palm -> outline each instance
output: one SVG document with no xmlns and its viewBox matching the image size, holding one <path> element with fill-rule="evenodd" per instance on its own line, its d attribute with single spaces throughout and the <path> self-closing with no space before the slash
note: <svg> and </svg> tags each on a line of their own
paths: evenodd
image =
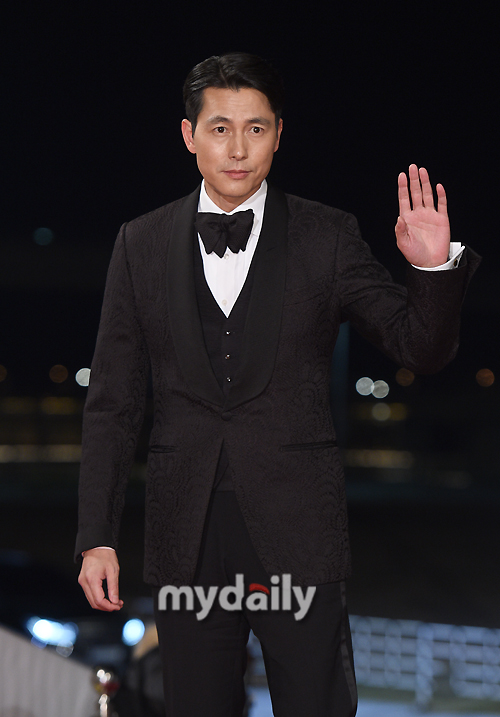
<svg viewBox="0 0 500 717">
<path fill-rule="evenodd" d="M 450 230 L 446 204 L 446 195 L 443 186 L 438 184 L 436 188 L 438 200 L 437 210 L 435 209 L 432 189 L 427 171 L 421 167 L 420 171 L 415 165 L 411 165 L 409 169 L 411 200 L 411 205 L 406 174 L 401 173 L 398 178 L 398 192 L 400 213 L 396 227 L 396 234 L 398 246 L 408 261 L 416 266 L 423 267 L 433 267 L 438 266 L 446 262 L 448 258 L 450 242 Z"/>
</svg>

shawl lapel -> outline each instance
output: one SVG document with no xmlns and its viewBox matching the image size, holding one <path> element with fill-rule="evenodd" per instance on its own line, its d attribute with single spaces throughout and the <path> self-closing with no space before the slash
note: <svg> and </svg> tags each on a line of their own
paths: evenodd
<svg viewBox="0 0 500 717">
<path fill-rule="evenodd" d="M 175 350 L 184 377 L 190 388 L 201 398 L 227 411 L 250 400 L 263 391 L 271 378 L 278 348 L 286 272 L 286 248 L 288 211 L 285 194 L 269 185 L 261 233 L 253 261 L 256 262 L 253 288 L 244 330 L 241 361 L 229 394 L 225 397 L 213 372 L 205 345 L 197 303 L 194 279 L 194 221 L 199 199 L 199 188 L 183 200 L 174 218 L 167 262 L 167 297 L 172 335 Z"/>
<path fill-rule="evenodd" d="M 167 297 L 171 330 L 175 350 L 181 370 L 188 385 L 198 396 L 212 404 L 222 406 L 225 398 L 212 369 L 208 354 L 206 350 L 196 296 L 194 278 L 194 221 L 197 210 L 200 187 L 184 199 L 175 216 L 171 232 L 167 263 Z"/>
<path fill-rule="evenodd" d="M 254 398 L 264 390 L 271 378 L 278 348 L 286 277 L 286 256 L 288 217 L 288 209 L 285 194 L 276 188 L 268 186 L 263 223 L 254 259 L 256 263 L 253 285 L 243 337 L 241 361 L 225 403 L 224 409 L 229 410 Z"/>
</svg>

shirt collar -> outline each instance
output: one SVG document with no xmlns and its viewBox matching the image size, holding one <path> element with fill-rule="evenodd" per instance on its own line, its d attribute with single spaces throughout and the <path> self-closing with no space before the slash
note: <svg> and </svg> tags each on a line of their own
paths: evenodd
<svg viewBox="0 0 500 717">
<path fill-rule="evenodd" d="M 252 209 L 254 213 L 254 221 L 251 234 L 259 234 L 262 223 L 267 192 L 267 181 L 264 179 L 259 189 L 247 200 L 227 214 L 232 214 L 236 212 Z M 198 211 L 218 213 L 224 213 L 210 198 L 206 192 L 204 179 L 201 188 L 198 206 Z"/>
</svg>

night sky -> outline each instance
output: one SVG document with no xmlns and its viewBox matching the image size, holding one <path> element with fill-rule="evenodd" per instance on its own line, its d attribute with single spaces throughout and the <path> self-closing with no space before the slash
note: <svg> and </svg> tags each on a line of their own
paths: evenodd
<svg viewBox="0 0 500 717">
<path fill-rule="evenodd" d="M 428 168 L 432 183 L 442 182 L 447 190 L 453 240 L 469 243 L 484 259 L 468 291 L 463 313 L 462 344 L 456 359 L 437 376 L 419 378 L 406 390 L 394 384 L 395 365 L 350 332 L 348 405 L 357 409 L 377 403 L 373 396 L 360 400 L 353 386 L 360 375 L 390 382 L 389 400 L 409 405 L 409 420 L 390 427 L 351 419 L 350 445 L 413 450 L 419 462 L 416 485 L 377 482 L 377 471 L 364 470 L 358 496 L 356 470 L 348 469 L 355 580 L 352 588 L 354 612 L 498 626 L 499 574 L 500 537 L 498 528 L 500 441 L 498 331 L 500 308 L 498 253 L 499 28 L 490 3 L 406 2 L 180 2 L 60 0 L 12 1 L 0 9 L 0 120 L 0 410 L 11 397 L 32 397 L 35 407 L 50 396 L 85 398 L 86 391 L 72 377 L 92 359 L 108 262 L 120 224 L 192 191 L 199 181 L 194 157 L 187 152 L 180 133 L 183 80 L 193 65 L 211 55 L 237 50 L 263 55 L 282 72 L 287 90 L 283 136 L 269 179 L 286 191 L 354 213 L 373 252 L 402 281 L 406 264 L 395 246 L 394 227 L 397 217 L 397 175 L 413 162 Z M 77 466 L 57 465 L 4 464 L 4 494 L 31 479 L 31 512 L 0 501 L 1 545 L 25 548 L 69 568 L 74 538 Z M 36 407 L 32 416 L 0 414 L 1 444 L 34 441 L 21 432 L 28 429 L 52 443 L 79 442 L 80 415 L 46 418 Z M 142 549 L 138 535 L 142 509 L 133 503 L 123 532 L 129 572 L 140 580 Z M 494 372 L 497 381 L 487 389 L 476 384 L 476 371 L 486 368 Z M 69 379 L 57 385 L 48 378 L 54 363 L 68 367 Z M 71 500 L 69 513 L 58 509 L 67 483 Z M 37 504 L 42 501 L 53 511 L 49 520 Z M 431 492 L 437 502 L 433 513 L 426 505 Z M 373 494 L 362 493 L 370 479 L 375 486 Z"/>
<path fill-rule="evenodd" d="M 269 179 L 286 191 L 354 212 L 373 251 L 398 279 L 404 278 L 404 263 L 395 246 L 393 229 L 397 215 L 396 175 L 413 161 L 428 168 L 433 183 L 442 182 L 448 193 L 453 238 L 471 244 L 485 259 L 471 287 L 464 312 L 463 346 L 458 366 L 472 375 L 481 367 L 497 371 L 498 359 L 494 347 L 500 304 L 492 244 L 497 244 L 498 146 L 498 29 L 481 4 L 414 3 L 301 3 L 253 3 L 65 2 L 11 3 L 1 22 L 3 66 L 1 97 L 2 137 L 0 239 L 0 292 L 2 323 L 0 361 L 9 371 L 2 392 L 50 392 L 46 371 L 57 362 L 72 370 L 89 364 L 92 356 L 106 270 L 114 239 L 121 223 L 191 191 L 199 180 L 194 158 L 185 149 L 179 129 L 183 113 L 181 87 L 189 68 L 209 55 L 240 49 L 265 56 L 282 72 L 287 90 L 282 142 Z M 55 238 L 44 247 L 33 242 L 34 231 L 48 227 Z"/>
</svg>

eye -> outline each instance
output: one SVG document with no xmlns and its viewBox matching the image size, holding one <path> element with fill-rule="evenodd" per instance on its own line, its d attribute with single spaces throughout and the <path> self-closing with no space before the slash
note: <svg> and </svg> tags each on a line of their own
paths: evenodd
<svg viewBox="0 0 500 717">
<path fill-rule="evenodd" d="M 263 132 L 263 128 L 262 127 L 254 126 L 256 127 L 252 127 L 252 133 L 257 134 L 259 134 Z"/>
<path fill-rule="evenodd" d="M 227 129 L 223 126 L 219 126 L 215 128 L 215 132 L 221 134 L 225 132 L 226 130 Z"/>
</svg>

